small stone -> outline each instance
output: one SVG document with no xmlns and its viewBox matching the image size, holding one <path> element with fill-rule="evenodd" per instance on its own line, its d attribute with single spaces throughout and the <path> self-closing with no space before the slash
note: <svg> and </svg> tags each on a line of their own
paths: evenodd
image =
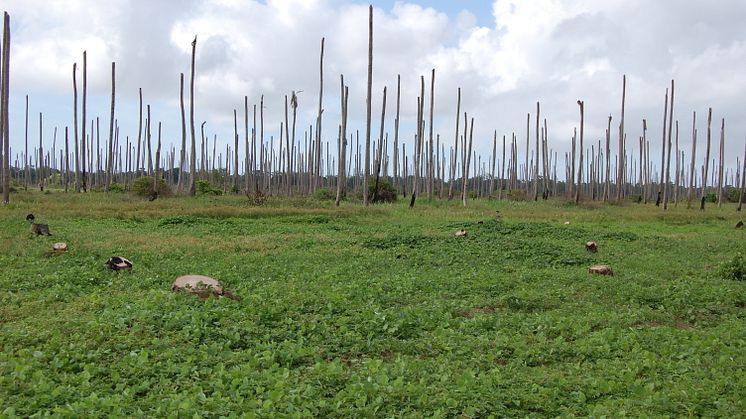
<svg viewBox="0 0 746 419">
<path fill-rule="evenodd" d="M 467 231 L 464 229 L 460 229 L 455 232 L 455 236 L 460 237 L 467 236 Z"/>
<path fill-rule="evenodd" d="M 570 225 L 570 222 L 569 221 L 565 221 L 564 224 L 565 225 Z"/>
<path fill-rule="evenodd" d="M 597 243 L 594 241 L 588 241 L 585 245 L 586 250 L 593 253 L 596 253 L 598 249 L 597 247 Z"/>
<path fill-rule="evenodd" d="M 67 251 L 68 249 L 68 247 L 66 243 L 62 242 L 54 243 L 52 247 L 54 252 L 62 253 Z"/>
</svg>

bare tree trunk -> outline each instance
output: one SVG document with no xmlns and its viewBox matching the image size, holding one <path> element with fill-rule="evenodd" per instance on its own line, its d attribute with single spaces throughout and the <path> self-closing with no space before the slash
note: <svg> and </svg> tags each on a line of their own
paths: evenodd
<svg viewBox="0 0 746 419">
<path fill-rule="evenodd" d="M 78 119 L 77 106 L 78 102 L 77 97 L 77 76 L 76 78 L 77 63 L 73 63 L 73 82 L 74 104 L 73 108 L 74 112 L 73 131 L 74 129 L 75 155 L 75 184 L 76 192 L 81 192 L 80 175 L 79 143 L 78 135 Z"/>
<path fill-rule="evenodd" d="M 668 125 L 667 156 L 665 170 L 665 178 L 663 188 L 663 194 L 664 210 L 667 209 L 668 201 L 668 188 L 670 181 L 670 160 L 672 145 L 672 128 L 674 108 L 674 82 L 672 79 L 671 84 L 670 109 L 668 117 L 669 117 Z M 665 125 L 665 119 L 664 122 Z"/>
<path fill-rule="evenodd" d="M 65 130 L 65 171 L 64 190 L 67 194 L 69 186 L 69 155 L 70 157 L 69 148 L 69 139 L 68 128 L 66 125 Z"/>
<path fill-rule="evenodd" d="M 393 186 L 395 190 L 398 184 L 399 170 L 398 166 L 400 162 L 398 156 L 399 139 L 400 107 L 400 84 L 401 76 L 397 74 L 397 88 L 396 111 L 396 115 L 394 123 L 394 134 L 393 157 Z"/>
<path fill-rule="evenodd" d="M 185 168 L 186 148 L 186 121 L 184 99 L 184 73 L 180 73 L 180 100 L 181 122 L 181 147 L 180 152 L 179 175 L 177 186 L 177 193 L 181 194 L 185 185 L 184 179 L 186 174 Z M 139 135 L 138 140 L 139 142 Z"/>
<path fill-rule="evenodd" d="M 707 133 L 707 138 L 706 149 L 703 172 L 703 178 L 701 190 L 701 197 L 700 210 L 704 210 L 705 205 L 706 191 L 707 185 L 709 164 L 709 160 L 711 144 L 711 130 L 712 112 L 712 108 L 708 108 Z"/>
<path fill-rule="evenodd" d="M 423 117 L 424 109 L 424 76 L 421 76 L 421 92 L 417 102 L 417 132 L 415 140 L 413 159 L 413 187 L 411 193 L 411 198 L 409 207 L 413 208 L 415 203 L 417 194 L 419 193 L 418 186 L 420 167 L 422 140 L 424 116 Z"/>
<path fill-rule="evenodd" d="M 694 194 L 694 181 L 695 169 L 696 147 L 697 140 L 696 119 L 696 111 L 693 112 L 692 133 L 692 153 L 690 171 L 689 188 L 687 202 L 687 209 L 691 208 L 691 206 Z"/>
<path fill-rule="evenodd" d="M 44 192 L 44 178 L 45 180 L 44 171 L 44 157 L 42 135 L 42 114 L 40 111 L 39 116 L 39 146 L 38 155 L 39 157 L 37 171 L 40 191 Z"/>
<path fill-rule="evenodd" d="M 82 176 L 81 180 L 83 193 L 87 191 L 86 155 L 86 108 L 87 86 L 87 55 L 85 50 L 83 53 L 83 69 L 82 80 L 83 86 L 82 109 L 82 120 L 81 127 L 82 131 L 81 138 Z"/>
<path fill-rule="evenodd" d="M 189 196 L 195 196 L 196 192 L 196 175 L 195 171 L 196 161 L 196 143 L 195 134 L 194 111 L 194 89 L 195 69 L 196 51 L 197 38 L 196 34 L 192 44 L 191 64 L 190 85 L 190 125 L 191 143 L 190 166 L 190 181 Z"/>
<path fill-rule="evenodd" d="M 428 173 L 428 185 L 427 190 L 428 200 L 432 199 L 434 180 L 433 146 L 433 123 L 434 101 L 435 70 L 433 67 L 431 75 L 431 95 L 430 102 L 429 125 L 429 142 Z"/>
<path fill-rule="evenodd" d="M 496 158 L 497 132 L 498 131 L 494 130 L 493 137 L 493 146 L 491 166 L 491 173 L 489 185 L 488 198 L 491 199 L 494 189 L 495 168 L 496 162 Z"/>
<path fill-rule="evenodd" d="M 3 30 L 0 66 L 0 171 L 2 182 L 3 204 L 9 204 L 10 188 L 10 159 L 9 114 L 9 74 L 10 68 L 9 64 L 10 56 L 10 17 L 6 11 L 4 15 Z"/>
<path fill-rule="evenodd" d="M 234 108 L 234 147 L 233 154 L 234 160 L 233 169 L 232 188 L 234 193 L 238 192 L 238 180 L 239 172 L 238 174 L 239 167 L 238 163 L 239 137 L 237 131 L 237 112 Z M 194 171 L 193 165 L 190 170 Z"/>
<path fill-rule="evenodd" d="M 114 135 L 114 123 L 115 101 L 115 62 L 112 62 L 111 70 L 112 90 L 110 114 L 109 143 L 109 147 L 107 163 L 106 190 L 110 188 L 113 176 L 114 167 L 113 165 L 114 151 L 113 147 Z"/>
<path fill-rule="evenodd" d="M 665 170 L 666 142 L 666 121 L 668 117 L 668 89 L 666 89 L 664 109 L 663 124 L 662 146 L 661 165 L 661 172 L 659 177 L 658 194 L 656 200 L 656 206 L 660 206 L 665 180 Z"/>
<path fill-rule="evenodd" d="M 468 147 L 466 155 L 467 155 L 466 164 L 464 168 L 464 174 L 462 194 L 462 198 L 463 206 L 466 206 L 468 198 L 468 173 L 470 165 L 472 149 L 473 131 L 474 119 L 472 116 L 469 126 L 469 140 Z M 465 121 L 464 127 L 466 133 L 467 119 L 467 115 L 468 114 L 464 113 Z"/>
<path fill-rule="evenodd" d="M 675 127 L 675 137 L 676 159 L 675 171 L 674 186 L 674 206 L 677 206 L 678 202 L 678 198 L 680 177 L 680 167 L 679 135 L 679 125 L 678 120 L 676 120 Z"/>
<path fill-rule="evenodd" d="M 626 152 L 624 130 L 625 107 L 626 89 L 626 75 L 623 75 L 623 88 L 622 97 L 621 118 L 619 128 L 619 164 L 617 168 L 617 195 L 616 197 L 617 201 L 621 201 L 624 197 L 624 191 L 625 181 L 624 183 L 625 170 Z"/>
<path fill-rule="evenodd" d="M 718 187 L 718 191 L 717 204 L 718 208 L 722 208 L 723 192 L 722 194 L 723 184 L 723 169 L 724 171 L 725 149 L 724 118 L 722 118 L 720 137 L 720 153 L 719 166 Z"/>
<path fill-rule="evenodd" d="M 368 188 L 368 178 L 370 174 L 370 144 L 371 128 L 372 84 L 373 49 L 373 7 L 372 4 L 369 8 L 369 33 L 368 56 L 367 89 L 366 112 L 366 134 L 364 175 L 362 189 L 363 187 L 363 206 L 369 206 Z M 410 208 L 415 203 L 413 198 Z M 419 124 L 419 119 L 417 123 Z"/>
<path fill-rule="evenodd" d="M 539 131 L 540 123 L 540 104 L 537 100 L 537 104 L 536 109 L 537 109 L 536 118 L 536 139 L 535 162 L 532 175 L 534 184 L 533 196 L 533 200 L 536 201 L 538 200 L 538 189 L 539 181 L 538 170 L 540 158 L 540 154 L 539 139 L 540 135 Z"/>
<path fill-rule="evenodd" d="M 579 100 L 577 102 L 579 106 L 580 112 L 580 137 L 579 148 L 580 152 L 579 161 L 578 173 L 577 186 L 575 193 L 575 203 L 577 204 L 581 199 L 582 195 L 583 173 L 583 150 L 584 128 L 584 102 Z"/>
<path fill-rule="evenodd" d="M 344 85 L 344 79 L 342 75 L 340 76 L 341 94 L 341 120 L 339 138 L 338 176 L 337 187 L 337 192 L 335 201 L 335 205 L 339 206 L 341 200 L 346 193 L 346 167 L 345 169 L 347 140 L 346 141 L 347 118 L 348 90 L 347 86 Z"/>
<path fill-rule="evenodd" d="M 28 119 L 29 103 L 28 94 L 25 97 L 25 153 L 24 158 L 25 162 L 24 171 L 24 190 L 28 190 L 28 182 L 30 175 L 29 163 L 28 158 Z M 3 135 L 0 131 L 0 136 Z M 0 69 L 0 75 L 2 72 Z M 0 114 L 0 120 L 2 117 Z"/>
<path fill-rule="evenodd" d="M 461 89 L 459 86 L 458 91 L 457 101 L 456 124 L 455 137 L 454 152 L 454 156 L 450 169 L 450 181 L 448 198 L 449 200 L 453 199 L 454 193 L 454 189 L 456 169 L 456 161 L 458 152 L 459 132 L 460 115 L 461 93 Z"/>
<path fill-rule="evenodd" d="M 158 124 L 158 137 L 156 151 L 155 164 L 153 180 L 153 189 L 151 199 L 151 201 L 156 199 L 158 197 L 159 187 L 159 165 L 160 161 L 161 141 L 161 121 Z"/>
<path fill-rule="evenodd" d="M 577 128 L 574 128 L 573 133 L 571 144 L 571 164 L 570 177 L 569 188 L 568 190 L 570 199 L 574 199 L 575 192 L 576 168 L 576 152 L 577 132 Z"/>
<path fill-rule="evenodd" d="M 323 66 L 324 48 L 325 38 L 322 37 L 321 42 L 319 73 L 320 84 L 319 89 L 319 103 L 316 121 L 316 141 L 317 145 L 316 152 L 316 177 L 312 187 L 312 192 L 314 192 L 317 188 L 321 186 L 321 161 L 322 139 L 322 120 L 323 110 L 322 106 L 323 92 Z"/>
<path fill-rule="evenodd" d="M 378 152 L 376 160 L 376 168 L 374 190 L 373 199 L 373 203 L 376 203 L 378 201 L 379 189 L 379 184 L 381 167 L 382 159 L 382 152 L 384 148 L 384 125 L 385 121 L 386 99 L 386 94 L 387 90 L 385 85 L 384 87 L 383 92 L 382 106 L 381 123 L 379 137 L 378 148 Z"/>
<path fill-rule="evenodd" d="M 741 211 L 744 200 L 744 195 L 746 191 L 746 141 L 745 143 L 743 163 L 743 167 L 741 173 L 741 183 L 739 197 L 739 203 L 736 211 Z"/>
<path fill-rule="evenodd" d="M 501 175 L 499 184 L 499 188 L 498 199 L 502 200 L 503 196 L 503 189 L 505 177 L 505 171 L 506 169 L 505 165 L 506 143 L 506 136 L 503 134 L 502 151 Z"/>
</svg>

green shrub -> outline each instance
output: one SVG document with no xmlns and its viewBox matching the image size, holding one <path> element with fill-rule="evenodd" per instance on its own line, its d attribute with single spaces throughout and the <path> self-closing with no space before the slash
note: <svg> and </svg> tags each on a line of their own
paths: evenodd
<svg viewBox="0 0 746 419">
<path fill-rule="evenodd" d="M 727 199 L 729 202 L 733 202 L 735 203 L 739 202 L 740 194 L 740 189 L 736 188 L 730 188 L 728 191 L 727 195 Z"/>
<path fill-rule="evenodd" d="M 372 203 L 388 203 L 395 202 L 398 198 L 396 189 L 386 180 L 382 178 L 379 178 L 378 191 L 377 197 L 375 194 L 375 177 L 371 177 L 368 183 L 368 190 L 369 198 Z"/>
<path fill-rule="evenodd" d="M 204 180 L 197 180 L 196 183 L 196 189 L 199 194 L 222 195 L 222 190 L 216 188 L 211 185 L 208 181 Z"/>
<path fill-rule="evenodd" d="M 154 179 L 150 176 L 143 176 L 135 179 L 132 186 L 132 191 L 138 196 L 145 197 L 149 197 L 153 196 L 153 187 Z M 173 195 L 173 192 L 163 179 L 159 179 L 157 195 L 160 197 L 169 197 Z"/>
<path fill-rule="evenodd" d="M 321 188 L 314 192 L 313 197 L 316 200 L 325 201 L 336 200 L 336 192 L 335 192 L 328 188 Z"/>
<path fill-rule="evenodd" d="M 742 281 L 746 281 L 746 259 L 742 254 L 738 253 L 733 259 L 721 265 L 718 271 L 719 276 L 724 279 L 731 280 Z"/>
<path fill-rule="evenodd" d="M 711 203 L 716 203 L 717 201 L 717 194 L 714 192 L 710 192 L 705 195 L 705 201 Z"/>
<path fill-rule="evenodd" d="M 514 189 L 508 191 L 507 196 L 508 200 L 515 201 L 526 201 L 527 199 L 527 195 L 525 191 L 520 189 Z"/>
<path fill-rule="evenodd" d="M 112 183 L 108 189 L 109 193 L 110 192 L 120 193 L 125 192 L 125 186 L 119 183 Z"/>
</svg>

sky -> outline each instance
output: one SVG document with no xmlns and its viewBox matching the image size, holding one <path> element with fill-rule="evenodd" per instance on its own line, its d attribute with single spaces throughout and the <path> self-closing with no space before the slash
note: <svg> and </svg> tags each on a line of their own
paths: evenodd
<svg viewBox="0 0 746 419">
<path fill-rule="evenodd" d="M 645 118 L 653 157 L 660 152 L 664 96 L 675 79 L 674 119 L 680 121 L 680 143 L 690 161 L 693 111 L 697 113 L 698 165 L 702 162 L 708 108 L 713 108 L 712 158 L 717 158 L 721 119 L 725 118 L 726 164 L 732 168 L 743 153 L 746 136 L 746 25 L 746 7 L 741 0 L 700 1 L 696 0 L 380 0 L 374 1 L 372 139 L 378 139 L 383 87 L 388 91 L 385 130 L 393 138 L 397 75 L 401 76 L 401 136 L 410 155 L 412 149 L 420 76 L 425 76 L 428 105 L 431 69 L 435 69 L 434 132 L 449 149 L 454 143 L 457 90 L 462 90 L 461 111 L 474 118 L 474 149 L 487 160 L 496 133 L 499 154 L 503 135 L 519 137 L 519 156 L 525 154 L 526 116 L 531 113 L 530 142 L 535 143 L 536 102 L 540 102 L 540 117 L 547 120 L 550 147 L 559 153 L 561 161 L 579 121 L 578 99 L 585 101 L 585 144 L 604 139 L 609 114 L 612 118 L 612 153 L 616 153 L 622 100 L 622 77 L 627 75 L 625 121 L 628 149 L 636 154 Z M 4 0 L 0 8 L 11 14 L 11 146 L 15 154 L 23 149 L 25 95 L 29 95 L 29 143 L 39 145 L 39 113 L 43 113 L 42 138 L 49 149 L 56 126 L 60 145 L 65 125 L 72 130 L 73 110 L 72 69 L 77 62 L 78 94 L 82 92 L 82 53 L 87 50 L 88 94 L 88 122 L 99 116 L 101 144 L 108 138 L 111 91 L 111 62 L 116 62 L 116 115 L 120 129 L 120 143 L 138 136 L 138 89 L 142 88 L 144 104 L 150 104 L 153 123 L 162 122 L 164 144 L 180 143 L 179 75 L 184 72 L 188 87 L 192 38 L 198 36 L 195 89 L 195 121 L 198 137 L 201 121 L 209 138 L 217 137 L 219 151 L 233 138 L 233 109 L 242 119 L 245 96 L 251 111 L 264 95 L 265 141 L 272 135 L 276 144 L 284 114 L 284 96 L 298 93 L 298 138 L 314 123 L 318 105 L 320 44 L 325 39 L 322 137 L 336 144 L 341 74 L 350 90 L 348 134 L 359 130 L 364 141 L 369 3 L 347 0 L 194 0 L 172 1 L 132 0 Z"/>
</svg>

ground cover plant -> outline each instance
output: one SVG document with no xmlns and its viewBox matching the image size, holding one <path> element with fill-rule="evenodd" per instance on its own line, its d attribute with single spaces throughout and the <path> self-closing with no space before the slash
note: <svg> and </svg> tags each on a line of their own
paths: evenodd
<svg viewBox="0 0 746 419">
<path fill-rule="evenodd" d="M 145 201 L 127 194 L 90 193 L 83 195 L 20 193 L 0 214 L 0 417 L 55 415 L 74 417 L 145 416 L 194 416 L 319 417 L 692 416 L 736 417 L 743 414 L 746 389 L 746 283 L 743 279 L 744 231 L 733 228 L 740 217 L 732 205 L 701 211 L 630 204 L 621 205 L 475 201 L 465 209 L 457 202 L 420 200 L 414 210 L 404 201 L 365 208 L 345 201 L 338 209 L 331 200 L 269 198 L 263 206 L 248 206 L 246 197 L 213 195 Z M 213 276 L 243 298 L 239 301 L 211 298 L 206 301 L 168 291 L 173 278 L 189 273 Z M 108 271 L 103 264 L 114 254 L 129 258 L 135 266 L 128 272 Z M 33 237 L 24 217 L 31 211 L 54 235 Z M 614 267 L 615 277 L 589 275 L 587 267 L 600 262 Z M 67 254 L 50 254 L 51 245 L 60 240 L 70 245 Z M 599 253 L 586 252 L 584 242 L 597 241 Z M 469 232 L 465 238 L 453 235 L 461 227 Z"/>
</svg>

